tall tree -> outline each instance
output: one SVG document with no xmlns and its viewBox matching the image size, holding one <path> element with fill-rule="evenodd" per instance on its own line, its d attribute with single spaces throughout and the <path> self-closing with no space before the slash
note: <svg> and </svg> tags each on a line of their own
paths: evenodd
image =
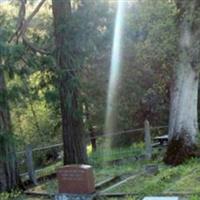
<svg viewBox="0 0 200 200">
<path fill-rule="evenodd" d="M 18 175 L 17 167 L 15 151 L 15 147 L 14 143 L 10 117 L 9 100 L 8 95 L 5 78 L 5 72 L 8 66 L 9 59 L 12 55 L 10 54 L 11 46 L 8 46 L 7 43 L 8 37 L 12 31 L 11 32 L 12 26 L 9 20 L 8 22 L 5 17 L 6 15 L 4 11 L 3 10 L 0 16 L 0 24 L 1 28 L 0 35 L 0 192 L 3 191 L 10 190 L 16 187 L 20 182 L 19 173 Z"/>
<path fill-rule="evenodd" d="M 197 0 L 185 1 L 187 0 L 175 0 L 178 11 L 177 21 L 179 29 L 180 40 L 179 49 L 179 58 L 175 66 L 174 81 L 171 90 L 171 103 L 170 110 L 169 133 L 169 143 L 167 151 L 164 161 L 169 164 L 176 165 L 182 163 L 186 159 L 196 154 L 194 153 L 196 146 L 196 138 L 198 130 L 197 115 L 197 108 L 199 75 L 200 39 L 200 32 L 199 16 L 200 2 Z"/>
<path fill-rule="evenodd" d="M 16 157 L 15 153 L 15 149 L 13 141 L 13 137 L 11 127 L 11 123 L 9 110 L 6 87 L 4 75 L 4 73 L 2 69 L 0 71 L 0 191 L 10 190 L 18 185 L 19 185 L 20 181 L 19 175 L 17 169 Z"/>
<path fill-rule="evenodd" d="M 64 164 L 81 163 L 86 163 L 87 159 L 84 141 L 83 140 L 84 137 L 83 132 L 83 125 L 81 113 L 81 106 L 78 99 L 79 97 L 79 83 L 77 75 L 78 69 L 75 61 L 76 59 L 76 55 L 78 54 L 70 44 L 70 40 L 73 38 L 70 34 L 70 21 L 72 18 L 72 11 L 71 4 L 70 0 L 52 0 L 52 4 L 54 23 L 54 28 L 55 44 L 56 48 L 55 53 L 56 64 L 58 71 L 58 76 L 60 100 L 62 120 L 62 126 L 64 149 Z"/>
</svg>

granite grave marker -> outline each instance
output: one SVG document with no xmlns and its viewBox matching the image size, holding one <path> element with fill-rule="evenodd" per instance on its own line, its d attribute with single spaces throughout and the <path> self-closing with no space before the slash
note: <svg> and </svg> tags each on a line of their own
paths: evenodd
<svg viewBox="0 0 200 200">
<path fill-rule="evenodd" d="M 95 192 L 95 183 L 93 174 L 92 167 L 88 165 L 66 165 L 66 166 L 59 168 L 57 175 L 58 180 L 59 192 L 59 193 L 78 194 L 91 194 Z"/>
</svg>

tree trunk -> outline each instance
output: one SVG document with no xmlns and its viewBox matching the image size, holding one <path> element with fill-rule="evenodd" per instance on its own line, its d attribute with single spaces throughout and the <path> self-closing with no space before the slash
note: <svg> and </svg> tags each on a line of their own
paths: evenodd
<svg viewBox="0 0 200 200">
<path fill-rule="evenodd" d="M 169 129 L 169 142 L 167 152 L 164 161 L 168 164 L 176 165 L 180 164 L 190 157 L 195 156 L 196 146 L 196 138 L 198 131 L 197 104 L 198 106 L 198 92 L 199 74 L 198 65 L 199 61 L 197 59 L 199 56 L 199 48 L 195 48 L 195 43 L 199 42 L 196 32 L 197 31 L 195 21 L 195 16 L 189 23 L 187 17 L 191 15 L 198 6 L 195 7 L 195 1 L 187 2 L 177 0 L 177 5 L 180 11 L 179 15 L 180 37 L 180 50 L 179 61 L 175 68 L 175 73 L 174 82 L 172 86 L 171 93 Z"/>
<path fill-rule="evenodd" d="M 68 43 L 71 37 L 73 36 L 69 34 L 69 27 L 71 15 L 71 7 L 70 0 L 52 0 L 52 5 L 54 21 L 54 31 L 56 50 L 56 62 L 59 75 L 59 89 L 61 109 L 62 121 L 63 140 L 64 146 L 64 164 L 79 164 L 86 163 L 87 160 L 85 144 L 84 141 L 82 116 L 81 111 L 81 106 L 78 101 L 79 93 L 78 89 L 79 85 L 75 60 L 76 60 L 72 45 Z"/>
<path fill-rule="evenodd" d="M 175 85 L 171 94 L 171 103 L 169 131 L 169 139 L 172 140 L 172 138 L 179 138 L 183 136 L 184 133 L 184 138 L 185 138 L 188 145 L 192 145 L 196 143 L 196 136 L 198 128 L 197 115 L 198 92 L 198 73 L 193 69 L 189 63 L 187 65 L 187 63 L 180 66 L 178 71 L 177 78 Z"/>
<path fill-rule="evenodd" d="M 177 75 L 177 80 L 175 81 L 175 85 L 171 94 L 170 122 L 169 123 L 169 143 L 167 153 L 165 159 L 165 163 L 175 165 L 180 164 L 188 158 L 194 155 L 194 151 L 196 147 L 196 137 L 198 129 L 197 115 L 198 91 L 198 75 L 196 71 L 192 68 L 190 64 L 182 64 L 179 68 Z"/>
<path fill-rule="evenodd" d="M 4 74 L 2 70 L 0 70 L 0 192 L 3 191 L 8 191 L 14 188 L 21 183 L 17 169 L 16 159 L 14 143 L 12 139 L 11 126 L 11 122 L 10 117 L 9 108 L 6 96 L 6 86 L 4 78 Z"/>
<path fill-rule="evenodd" d="M 90 138 L 90 139 L 92 147 L 92 151 L 95 152 L 97 148 L 96 139 L 96 137 L 94 136 L 96 136 L 94 128 L 92 126 L 89 128 Z"/>
</svg>

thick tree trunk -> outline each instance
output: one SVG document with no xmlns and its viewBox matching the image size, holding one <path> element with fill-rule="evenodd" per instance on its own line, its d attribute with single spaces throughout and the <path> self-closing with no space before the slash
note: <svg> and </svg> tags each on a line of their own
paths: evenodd
<svg viewBox="0 0 200 200">
<path fill-rule="evenodd" d="M 79 87 L 75 61 L 75 54 L 72 46 L 68 44 L 71 37 L 72 37 L 67 29 L 70 23 L 71 13 L 71 9 L 70 0 L 52 0 L 54 23 L 55 34 L 56 55 L 56 59 L 57 67 L 59 71 L 59 88 L 61 108 L 64 149 L 64 164 L 85 163 L 87 162 L 86 150 L 84 141 L 82 116 L 81 113 L 81 107 L 78 102 L 79 92 L 78 87 Z"/>
<path fill-rule="evenodd" d="M 175 67 L 175 73 L 174 82 L 172 86 L 171 95 L 170 119 L 169 124 L 169 142 L 167 152 L 164 161 L 168 164 L 176 165 L 180 164 L 190 157 L 195 156 L 196 152 L 196 138 L 198 131 L 197 104 L 198 106 L 198 92 L 199 74 L 198 70 L 199 56 L 199 47 L 195 45 L 199 43 L 199 38 L 197 32 L 199 28 L 198 27 L 195 21 L 197 17 L 193 16 L 192 20 L 188 21 L 188 16 L 192 17 L 191 16 L 199 6 L 198 1 L 190 1 L 192 2 L 176 0 L 176 2 L 180 12 L 179 13 L 178 20 L 180 28 L 180 52 L 178 64 Z"/>
<path fill-rule="evenodd" d="M 9 110 L 9 108 L 6 96 L 6 86 L 4 78 L 4 74 L 2 70 L 0 70 L 0 192 L 3 191 L 8 191 L 16 187 L 16 186 L 20 184 L 20 180 L 19 175 L 17 172 L 17 168 L 15 151 L 14 142 L 12 141 L 11 124 Z"/>
<path fill-rule="evenodd" d="M 169 139 L 175 138 L 179 138 L 184 136 L 188 145 L 192 145 L 196 143 L 196 136 L 198 128 L 197 115 L 198 92 L 198 73 L 193 69 L 189 63 L 186 63 L 181 65 L 180 64 L 179 69 L 177 75 L 177 79 L 175 83 L 174 87 L 171 92 L 171 108 L 170 112 L 169 135 Z"/>
<path fill-rule="evenodd" d="M 197 114 L 198 92 L 198 76 L 197 72 L 193 69 L 189 63 L 186 63 L 179 66 L 179 69 L 177 75 L 177 79 L 174 84 L 175 84 L 171 94 L 170 122 L 169 123 L 169 143 L 167 153 L 165 159 L 165 163 L 175 165 L 180 164 L 186 159 L 194 155 L 194 151 L 196 147 L 196 137 L 198 129 Z"/>
</svg>

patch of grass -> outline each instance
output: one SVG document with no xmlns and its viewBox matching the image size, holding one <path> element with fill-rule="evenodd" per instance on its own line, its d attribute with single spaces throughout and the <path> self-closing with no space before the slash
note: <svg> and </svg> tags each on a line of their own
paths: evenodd
<svg viewBox="0 0 200 200">
<path fill-rule="evenodd" d="M 135 144 L 130 147 L 118 148 L 112 149 L 108 149 L 103 147 L 96 151 L 89 154 L 89 163 L 94 166 L 96 167 L 104 165 L 103 166 L 107 165 L 106 164 L 106 162 L 127 158 L 138 156 L 143 154 L 144 152 L 144 143 L 137 143 L 139 144 Z"/>
<path fill-rule="evenodd" d="M 175 167 L 171 167 L 163 165 L 161 165 L 160 170 L 160 171 L 156 176 L 152 176 L 144 174 L 138 177 L 133 180 L 128 181 L 127 183 L 120 186 L 111 191 L 112 192 L 117 192 L 138 193 L 142 195 L 156 195 L 164 193 L 171 193 L 175 192 L 182 193 L 186 192 L 195 193 L 199 192 L 200 194 L 200 171 L 199 167 L 200 161 L 199 159 L 193 159 L 188 162 L 182 165 Z M 194 196 L 193 198 L 197 198 L 200 200 L 200 199 L 199 195 L 198 197 Z"/>
<path fill-rule="evenodd" d="M 137 171 L 139 167 L 138 168 L 135 164 L 131 163 L 128 163 L 130 164 L 122 165 L 113 165 L 104 167 L 101 169 L 95 169 L 95 174 L 96 182 L 100 182 L 108 178 L 109 177 L 118 176 L 124 174 L 124 175 L 127 174 L 131 174 Z"/>
<path fill-rule="evenodd" d="M 46 182 L 34 187 L 29 190 L 29 191 L 34 192 L 41 192 L 54 193 L 58 191 L 58 187 L 57 180 L 50 180 Z"/>
<path fill-rule="evenodd" d="M 188 200 L 200 200 L 200 196 L 198 195 L 192 195 L 191 198 L 190 196 Z"/>
<path fill-rule="evenodd" d="M 101 168 L 95 169 L 94 167 L 94 172 L 96 184 L 108 178 L 109 177 L 117 176 L 123 174 L 123 175 L 135 173 L 141 169 L 141 163 L 140 165 L 138 161 L 137 163 L 132 163 L 121 165 L 114 165 L 106 166 L 105 168 Z M 57 180 L 51 180 L 47 182 L 46 182 L 35 187 L 31 189 L 31 191 L 40 192 L 50 192 L 48 193 L 56 192 L 58 191 Z"/>
</svg>

